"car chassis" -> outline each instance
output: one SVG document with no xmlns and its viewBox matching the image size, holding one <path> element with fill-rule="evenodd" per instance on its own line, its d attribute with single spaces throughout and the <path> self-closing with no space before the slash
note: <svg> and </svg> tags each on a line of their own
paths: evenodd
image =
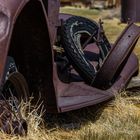
<svg viewBox="0 0 140 140">
<path fill-rule="evenodd" d="M 54 60 L 55 55 L 54 50 L 54 46 L 59 30 L 63 24 L 68 18 L 72 17 L 72 15 L 64 14 L 59 13 L 59 9 L 60 5 L 59 0 L 9 0 L 11 1 L 0 0 L 0 80 L 1 90 L 5 84 L 7 71 L 9 71 L 9 64 L 7 63 L 8 57 L 12 57 L 17 68 L 19 72 L 23 75 L 27 82 L 29 88 L 29 92 L 34 94 L 35 103 L 39 98 L 41 102 L 42 100 L 46 112 L 53 113 L 59 113 L 74 110 L 85 107 L 97 104 L 111 99 L 122 90 L 125 88 L 133 76 L 136 76 L 139 67 L 138 60 L 136 56 L 132 51 L 139 37 L 140 33 L 140 28 L 132 23 L 125 30 L 117 40 L 115 44 L 111 50 L 111 55 L 107 56 L 107 60 L 111 60 L 109 62 L 107 61 L 104 67 L 106 66 L 110 68 L 110 72 L 116 72 L 116 69 L 121 69 L 114 82 L 110 87 L 106 89 L 100 88 L 99 84 L 102 83 L 102 80 L 106 82 L 107 74 L 104 78 L 101 73 L 103 73 L 107 70 L 103 68 L 98 75 L 102 75 L 96 80 L 98 84 L 95 83 L 95 87 L 87 84 L 83 81 L 73 81 L 68 83 L 64 82 L 59 78 L 58 73 L 57 61 Z M 21 85 L 26 85 L 25 80 L 23 83 L 20 77 L 17 82 L 17 83 L 21 82 Z M 117 65 L 113 70 L 112 64 L 118 60 Z M 122 50 L 120 50 L 116 47 L 122 46 Z M 19 96 L 25 96 L 20 91 Z M 24 91 L 24 87 L 19 87 L 22 88 Z"/>
</svg>

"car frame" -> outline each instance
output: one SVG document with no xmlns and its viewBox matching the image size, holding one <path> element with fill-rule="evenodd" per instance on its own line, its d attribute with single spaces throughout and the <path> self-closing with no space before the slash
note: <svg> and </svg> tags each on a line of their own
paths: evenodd
<svg viewBox="0 0 140 140">
<path fill-rule="evenodd" d="M 132 53 L 126 60 L 126 65 L 122 69 L 118 77 L 119 77 L 110 88 L 105 90 L 98 88 L 93 87 L 82 82 L 75 82 L 65 83 L 60 80 L 58 76 L 57 69 L 57 64 L 54 60 L 54 54 L 53 47 L 55 43 L 57 35 L 58 30 L 68 18 L 72 17 L 72 15 L 59 13 L 60 4 L 59 0 L 9 0 L 11 1 L 0 0 L 0 84 L 2 88 L 5 83 L 5 74 L 7 57 L 10 56 L 13 58 L 19 71 L 25 78 L 29 87 L 29 90 L 31 94 L 33 93 L 35 104 L 39 99 L 41 103 L 43 100 L 43 105 L 47 112 L 52 113 L 59 113 L 74 110 L 104 102 L 114 98 L 115 95 L 119 93 L 119 91 L 125 88 L 132 77 L 138 73 L 138 67 L 139 69 L 138 60 L 136 55 Z"/>
</svg>

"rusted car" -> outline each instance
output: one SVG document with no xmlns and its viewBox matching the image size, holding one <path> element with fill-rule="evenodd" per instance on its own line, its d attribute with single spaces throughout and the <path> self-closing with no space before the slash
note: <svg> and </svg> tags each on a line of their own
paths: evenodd
<svg viewBox="0 0 140 140">
<path fill-rule="evenodd" d="M 85 18 L 59 13 L 60 4 L 59 0 L 8 0 L 10 1 L 0 0 L 0 81 L 2 100 L 3 96 L 7 101 L 11 96 L 11 94 L 19 100 L 23 99 L 27 101 L 29 96 L 34 95 L 34 102 L 37 102 L 39 98 L 42 103 L 43 100 L 43 105 L 47 112 L 54 113 L 67 112 L 65 111 L 75 110 L 80 108 L 97 104 L 111 99 L 121 90 L 125 89 L 132 77 L 138 74 L 138 60 L 135 54 L 132 52 L 140 35 L 140 27 L 132 23 L 129 24 L 117 40 L 115 44 L 111 45 L 106 37 L 102 26 L 102 22 L 97 23 Z"/>
</svg>

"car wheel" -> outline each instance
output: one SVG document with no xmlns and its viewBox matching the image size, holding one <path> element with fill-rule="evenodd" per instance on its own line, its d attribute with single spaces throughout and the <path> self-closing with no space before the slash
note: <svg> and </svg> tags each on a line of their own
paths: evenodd
<svg viewBox="0 0 140 140">
<path fill-rule="evenodd" d="M 91 85 L 95 77 L 97 70 L 97 69 L 95 66 L 91 65 L 90 61 L 86 58 L 83 51 L 85 46 L 84 45 L 87 40 L 92 36 L 93 37 L 89 43 L 95 43 L 98 37 L 98 33 L 99 27 L 97 23 L 88 19 L 82 17 L 76 16 L 75 16 L 66 20 L 62 27 L 62 37 L 61 39 L 62 45 L 65 51 L 66 55 L 71 63 L 75 69 L 80 75 L 84 80 L 86 82 Z M 100 43 L 97 45 L 99 49 L 99 59 L 97 60 L 104 60 L 110 50 L 111 47 L 105 35 L 103 35 L 101 39 L 100 37 Z"/>
</svg>

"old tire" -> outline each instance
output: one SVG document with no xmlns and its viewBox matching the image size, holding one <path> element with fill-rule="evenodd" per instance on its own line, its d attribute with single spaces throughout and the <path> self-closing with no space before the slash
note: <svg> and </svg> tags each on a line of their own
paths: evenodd
<svg viewBox="0 0 140 140">
<path fill-rule="evenodd" d="M 89 60 L 85 58 L 82 46 L 84 44 L 83 40 L 85 39 L 85 42 L 94 32 L 94 36 L 97 40 L 99 26 L 98 28 L 98 26 L 97 23 L 85 18 L 77 16 L 75 16 L 66 20 L 62 27 L 62 45 L 68 58 L 75 69 L 80 75 L 84 80 L 86 82 L 91 85 L 94 80 L 97 70 L 94 66 L 90 64 Z M 98 45 L 100 51 L 99 55 L 99 59 L 104 60 L 110 49 L 111 48 L 109 43 L 107 39 L 104 35 L 100 41 L 100 45 Z M 92 40 L 92 44 L 94 41 L 95 40 Z"/>
<path fill-rule="evenodd" d="M 25 79 L 21 73 L 17 72 L 13 72 L 8 78 L 3 87 L 3 92 L 2 90 L 3 95 L 5 98 L 6 99 L 10 98 L 12 95 L 17 98 L 19 102 L 23 100 L 23 101 L 27 102 L 28 101 L 28 97 L 29 93 L 27 84 L 25 80 Z"/>
<path fill-rule="evenodd" d="M 28 86 L 24 77 L 17 69 L 13 58 L 8 56 L 7 61 L 5 72 L 4 83 L 2 89 L 2 98 L 5 98 L 7 100 L 13 96 L 14 97 L 20 102 L 22 100 L 26 102 L 28 101 L 29 93 Z"/>
</svg>

